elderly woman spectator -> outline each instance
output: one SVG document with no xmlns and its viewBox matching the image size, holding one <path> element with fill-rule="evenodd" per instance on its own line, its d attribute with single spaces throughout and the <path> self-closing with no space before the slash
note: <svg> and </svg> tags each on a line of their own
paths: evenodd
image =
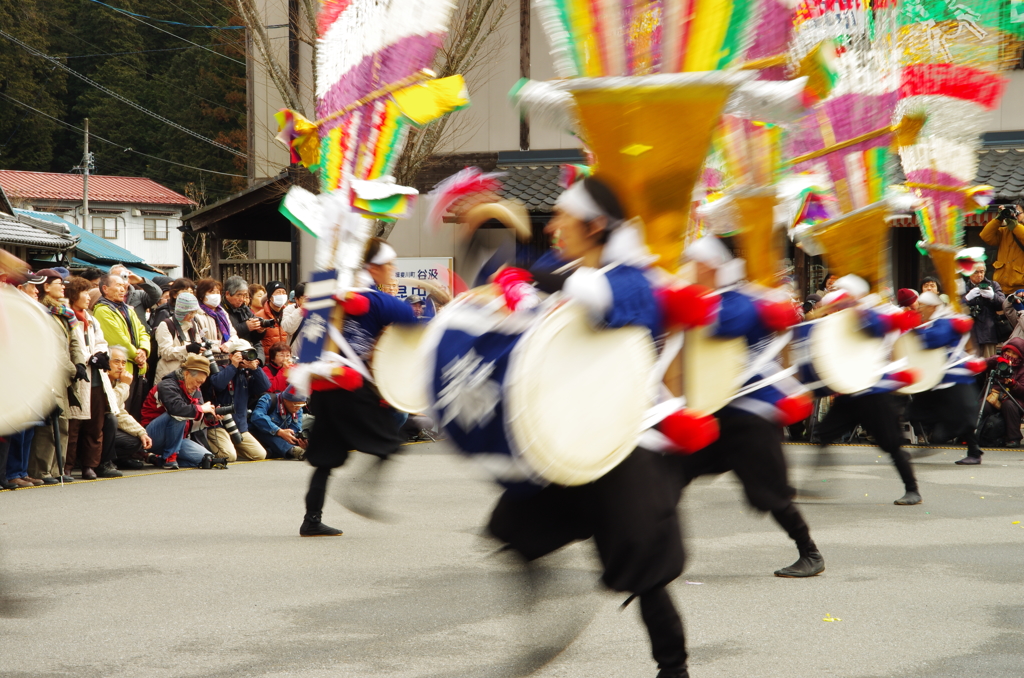
<svg viewBox="0 0 1024 678">
<path fill-rule="evenodd" d="M 109 269 L 109 274 L 120 277 L 127 285 L 125 297 L 125 303 L 134 310 L 138 318 L 144 325 L 147 321 L 147 311 L 157 305 L 162 295 L 162 290 L 155 284 L 132 272 L 124 264 L 116 264 Z"/>
<path fill-rule="evenodd" d="M 206 338 L 203 330 L 196 325 L 195 319 L 199 311 L 199 303 L 194 295 L 185 291 L 177 297 L 173 317 L 165 319 L 156 327 L 155 334 L 158 347 L 159 357 L 155 375 L 156 384 L 166 375 L 178 369 L 189 354 L 198 354 L 202 352 L 199 342 Z"/>
<path fill-rule="evenodd" d="M 261 319 L 256 317 L 249 305 L 249 286 L 244 279 L 239 276 L 230 276 L 226 281 L 224 287 L 224 299 L 222 305 L 229 318 L 238 338 L 247 341 L 257 349 L 259 360 L 264 360 L 264 353 L 262 345 L 262 338 L 263 332 Z"/>
<path fill-rule="evenodd" d="M 109 367 L 108 347 L 98 321 L 88 312 L 92 284 L 83 278 L 70 278 L 65 288 L 66 296 L 78 322 L 72 328 L 83 348 L 84 355 L 88 356 L 88 379 L 77 382 L 75 388 L 79 405 L 71 405 L 68 413 L 69 425 L 67 448 L 64 464 L 64 474 L 69 476 L 77 461 L 81 462 L 82 478 L 88 480 L 100 477 L 117 477 L 121 475 L 109 460 L 103 462 L 103 433 L 106 413 L 114 409 L 113 394 L 103 374 Z"/>
<path fill-rule="evenodd" d="M 136 313 L 125 303 L 126 285 L 119 277 L 109 274 L 100 278 L 99 287 L 102 296 L 93 309 L 93 313 L 98 321 L 108 344 L 115 344 L 125 347 L 129 355 L 129 369 L 133 377 L 133 381 L 126 406 L 128 411 L 136 418 L 140 417 L 142 402 L 148 390 L 143 376 L 146 374 L 148 353 L 151 345 L 150 335 L 145 324 L 140 321 Z"/>
<path fill-rule="evenodd" d="M 40 300 L 48 312 L 54 330 L 66 348 L 60 355 L 58 368 L 64 375 L 63 388 L 57 389 L 55 409 L 48 415 L 46 423 L 36 428 L 32 444 L 28 476 L 41 478 L 45 484 L 55 484 L 60 482 L 63 469 L 57 465 L 57 455 L 52 424 L 56 417 L 60 436 L 61 458 L 65 455 L 68 438 L 69 404 L 78 404 L 74 390 L 69 388 L 76 382 L 88 380 L 88 372 L 85 364 L 87 357 L 73 327 L 78 323 L 75 313 L 64 304 L 64 282 L 59 273 L 51 268 L 38 272 L 46 281 L 39 286 Z M 62 480 L 69 482 L 74 479 L 65 475 Z"/>
<path fill-rule="evenodd" d="M 267 361 L 263 369 L 269 379 L 270 385 L 267 392 L 274 393 L 283 391 L 288 387 L 287 374 L 292 363 L 292 352 L 290 346 L 284 342 L 278 342 L 270 347 Z"/>
<path fill-rule="evenodd" d="M 237 339 L 237 334 L 227 314 L 221 306 L 222 296 L 222 287 L 220 282 L 210 278 L 200 279 L 197 285 L 196 296 L 199 302 L 199 311 L 194 321 L 197 327 L 203 331 L 204 336 L 214 344 L 214 352 L 224 355 L 228 353 L 228 343 Z"/>
<path fill-rule="evenodd" d="M 194 423 L 214 414 L 214 404 L 202 401 L 200 389 L 210 374 L 210 363 L 204 356 L 190 355 L 179 369 L 167 375 L 160 381 L 147 398 L 145 409 L 148 415 L 155 415 L 146 424 L 146 432 L 152 440 L 153 453 L 149 455 L 150 461 L 158 467 L 172 469 L 183 467 L 211 468 L 213 457 L 205 448 L 187 438 Z"/>
<path fill-rule="evenodd" d="M 251 425 L 255 436 L 267 451 L 270 458 L 287 458 L 304 459 L 305 441 L 301 436 L 303 414 L 302 409 L 306 403 L 306 398 L 297 392 L 294 387 L 289 387 L 280 393 L 267 393 L 262 396 L 253 411 Z"/>
<path fill-rule="evenodd" d="M 152 448 L 152 440 L 147 433 L 145 428 L 128 413 L 123 406 L 128 395 L 132 377 L 126 370 L 128 362 L 126 349 L 120 346 L 109 346 L 109 370 L 105 377 L 113 391 L 114 397 L 116 424 L 112 446 L 112 456 L 116 465 L 120 468 L 129 469 L 142 469 L 146 451 Z"/>
</svg>

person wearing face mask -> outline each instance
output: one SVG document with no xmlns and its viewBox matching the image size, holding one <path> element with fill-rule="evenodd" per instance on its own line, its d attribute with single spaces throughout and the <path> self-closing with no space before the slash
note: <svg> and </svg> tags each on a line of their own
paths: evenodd
<svg viewBox="0 0 1024 678">
<path fill-rule="evenodd" d="M 271 347 L 278 342 L 288 342 L 288 333 L 284 327 L 285 319 L 285 310 L 288 300 L 288 291 L 281 281 L 272 281 L 267 284 L 267 296 L 262 309 L 255 315 L 266 321 L 272 321 L 270 326 L 266 327 L 261 339 L 264 355 L 268 355 Z"/>
<path fill-rule="evenodd" d="M 228 345 L 238 339 L 237 333 L 228 315 L 221 306 L 223 297 L 221 283 L 211 278 L 204 278 L 197 283 L 196 296 L 199 301 L 199 311 L 193 321 L 198 329 L 202 331 L 204 337 L 213 343 L 215 356 L 222 356 L 226 357 L 229 352 Z"/>
<path fill-rule="evenodd" d="M 195 319 L 199 311 L 199 302 L 192 293 L 182 292 L 177 297 L 172 317 L 164 319 L 155 329 L 155 334 L 159 357 L 155 372 L 154 383 L 158 383 L 163 377 L 179 368 L 188 355 L 201 353 L 200 341 L 205 338 L 203 330 L 196 325 Z"/>
</svg>

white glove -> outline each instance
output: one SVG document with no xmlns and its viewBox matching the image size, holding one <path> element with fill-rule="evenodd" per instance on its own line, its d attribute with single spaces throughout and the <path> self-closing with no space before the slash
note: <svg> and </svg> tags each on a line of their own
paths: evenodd
<svg viewBox="0 0 1024 678">
<path fill-rule="evenodd" d="M 969 301 L 973 300 L 981 294 L 981 289 L 976 287 L 969 290 L 965 296 L 965 300 Z"/>
<path fill-rule="evenodd" d="M 981 295 L 987 299 L 992 299 L 994 296 L 994 290 L 991 288 L 981 289 Z"/>
</svg>

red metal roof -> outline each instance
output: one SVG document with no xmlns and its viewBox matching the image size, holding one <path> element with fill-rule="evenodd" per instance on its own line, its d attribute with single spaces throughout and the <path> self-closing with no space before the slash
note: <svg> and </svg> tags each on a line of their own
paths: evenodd
<svg viewBox="0 0 1024 678">
<path fill-rule="evenodd" d="M 104 203 L 160 204 L 185 206 L 193 204 L 189 199 L 147 178 L 95 175 L 89 175 L 89 203 Z M 25 171 L 0 170 L 0 184 L 9 197 L 33 200 L 66 201 L 81 201 L 83 197 L 83 175 Z"/>
</svg>

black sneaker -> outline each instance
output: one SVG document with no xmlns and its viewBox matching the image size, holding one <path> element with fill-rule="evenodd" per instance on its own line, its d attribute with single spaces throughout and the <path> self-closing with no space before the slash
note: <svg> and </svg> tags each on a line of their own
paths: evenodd
<svg viewBox="0 0 1024 678">
<path fill-rule="evenodd" d="M 682 668 L 680 669 L 661 669 L 657 675 L 657 678 L 689 678 L 689 674 L 687 668 Z"/>
<path fill-rule="evenodd" d="M 121 470 L 142 470 L 144 467 L 144 463 L 142 460 L 133 458 L 128 458 L 124 459 L 119 459 L 114 462 L 117 468 Z"/>
<path fill-rule="evenodd" d="M 907 491 L 903 497 L 894 501 L 894 505 L 916 505 L 922 503 L 922 498 L 918 491 Z"/>
<path fill-rule="evenodd" d="M 311 515 L 307 514 L 299 530 L 300 536 L 307 537 L 340 536 L 344 533 L 340 530 L 324 525 L 321 521 L 321 514 Z"/>
<path fill-rule="evenodd" d="M 976 456 L 972 456 L 968 456 L 953 463 L 960 465 L 977 465 L 981 464 L 981 458 Z"/>
<path fill-rule="evenodd" d="M 109 461 L 106 461 L 96 468 L 96 475 L 100 478 L 109 478 L 122 477 L 123 475 L 120 471 L 115 468 L 113 462 Z"/>
<path fill-rule="evenodd" d="M 785 568 L 775 571 L 775 576 L 787 578 L 802 578 L 815 576 L 821 573 L 825 570 L 824 562 L 820 552 L 816 550 L 812 550 L 805 555 L 801 556 L 796 562 Z"/>
</svg>

